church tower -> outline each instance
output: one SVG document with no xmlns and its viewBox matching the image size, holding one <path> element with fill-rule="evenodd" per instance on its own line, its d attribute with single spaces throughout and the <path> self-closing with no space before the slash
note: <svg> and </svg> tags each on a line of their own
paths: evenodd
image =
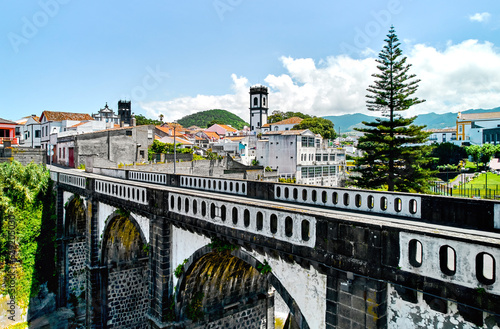
<svg viewBox="0 0 500 329">
<path fill-rule="evenodd" d="M 126 125 L 131 125 L 131 121 L 132 117 L 131 112 L 131 101 L 129 101 L 119 100 L 118 105 L 118 115 L 120 119 L 120 123 Z"/>
<path fill-rule="evenodd" d="M 261 127 L 267 123 L 268 109 L 268 87 L 262 86 L 255 86 L 250 88 L 250 130 L 253 132 L 260 133 Z"/>
</svg>

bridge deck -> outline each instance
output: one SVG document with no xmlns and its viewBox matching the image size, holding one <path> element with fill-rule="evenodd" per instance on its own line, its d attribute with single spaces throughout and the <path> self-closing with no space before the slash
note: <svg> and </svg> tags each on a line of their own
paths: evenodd
<svg viewBox="0 0 500 329">
<path fill-rule="evenodd" d="M 410 218 L 398 218 L 376 214 L 369 214 L 352 211 L 310 205 L 298 204 L 292 204 L 288 202 L 252 199 L 244 196 L 230 195 L 214 192 L 209 192 L 201 190 L 195 190 L 187 188 L 167 186 L 144 182 L 122 179 L 108 176 L 89 173 L 76 169 L 68 169 L 52 166 L 51 171 L 84 177 L 88 177 L 133 186 L 167 191 L 200 197 L 206 197 L 212 199 L 223 201 L 229 201 L 259 207 L 279 208 L 285 210 L 306 213 L 310 215 L 316 215 L 335 218 L 339 220 L 375 225 L 380 227 L 384 226 L 414 231 L 416 230 L 422 233 L 440 234 L 456 238 L 500 244 L 500 233 L 437 224 L 424 222 Z"/>
</svg>

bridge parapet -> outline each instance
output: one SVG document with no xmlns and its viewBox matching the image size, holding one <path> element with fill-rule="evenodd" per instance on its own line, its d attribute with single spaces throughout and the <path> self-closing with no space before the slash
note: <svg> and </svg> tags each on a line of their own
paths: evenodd
<svg viewBox="0 0 500 329">
<path fill-rule="evenodd" d="M 400 216 L 410 218 L 421 218 L 421 197 L 413 194 L 396 194 L 373 191 L 354 190 L 327 188 L 299 185 L 300 186 L 275 185 L 275 198 L 278 200 L 296 202 L 306 204 L 316 205 L 345 210 L 350 210 L 389 215 Z"/>
<path fill-rule="evenodd" d="M 148 204 L 147 193 L 147 189 L 145 188 L 135 186 L 131 186 L 128 184 L 123 184 L 105 181 L 95 179 L 95 191 L 99 193 L 118 198 L 123 200 L 130 201 L 146 205 Z"/>
<path fill-rule="evenodd" d="M 214 224 L 239 230 L 247 233 L 254 234 L 290 243 L 294 245 L 305 246 L 312 248 L 316 245 L 316 221 L 315 217 L 306 215 L 302 213 L 288 211 L 269 208 L 265 208 L 259 205 L 242 205 L 235 202 L 229 202 L 226 200 L 207 199 L 206 197 L 198 197 L 174 193 L 170 193 L 170 209 L 174 213 L 197 218 L 210 222 Z"/>
<path fill-rule="evenodd" d="M 308 205 L 352 212 L 376 214 L 404 219 L 418 219 L 425 222 L 457 227 L 463 227 L 492 232 L 500 232 L 500 203 L 495 201 L 395 192 L 372 191 L 357 189 L 325 187 L 295 184 L 288 184 L 186 175 L 181 175 L 123 170 L 122 172 L 109 174 L 114 177 L 125 177 L 130 180 L 166 186 L 188 188 L 226 194 L 245 196 L 258 199 Z M 107 171 L 100 170 L 100 174 L 108 174 Z M 54 167 L 55 172 L 63 169 Z"/>
<path fill-rule="evenodd" d="M 86 185 L 86 178 L 81 176 L 72 175 L 61 173 L 59 175 L 59 181 L 62 183 L 81 188 L 85 189 Z"/>
</svg>

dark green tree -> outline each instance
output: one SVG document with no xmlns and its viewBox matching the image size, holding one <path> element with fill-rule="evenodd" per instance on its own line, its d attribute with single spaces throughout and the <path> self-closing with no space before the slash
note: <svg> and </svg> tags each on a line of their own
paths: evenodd
<svg viewBox="0 0 500 329">
<path fill-rule="evenodd" d="M 393 27 L 391 27 L 387 36 L 386 44 L 376 60 L 380 72 L 372 75 L 377 80 L 367 88 L 367 110 L 380 112 L 384 118 L 378 118 L 373 122 L 363 122 L 365 127 L 355 129 L 365 134 L 359 139 L 358 148 L 364 152 L 364 156 L 356 158 L 357 171 L 362 175 L 351 179 L 354 185 L 364 188 L 386 188 L 390 191 L 423 192 L 427 189 L 432 172 L 424 167 L 430 159 L 428 155 L 431 147 L 422 145 L 427 139 L 430 133 L 423 131 L 424 126 L 418 126 L 413 124 L 416 117 L 405 118 L 399 113 L 425 101 L 413 96 L 417 89 L 419 80 L 415 79 L 415 75 L 407 73 L 412 65 L 406 63 L 406 57 L 402 57 L 402 51 Z"/>
<path fill-rule="evenodd" d="M 451 164 L 456 165 L 463 159 L 467 157 L 467 154 L 465 148 L 456 145 L 448 142 L 440 143 L 434 146 L 430 156 L 437 158 L 436 165 L 444 165 Z"/>
<path fill-rule="evenodd" d="M 214 119 L 210 121 L 207 125 L 207 127 L 210 127 L 215 124 L 221 125 L 225 125 L 225 124 L 222 120 L 218 119 Z"/>
<path fill-rule="evenodd" d="M 476 164 L 476 168 L 478 168 L 479 162 L 481 158 L 481 146 L 477 145 L 471 145 L 467 147 L 466 146 L 466 151 L 467 155 L 469 155 Z"/>
<path fill-rule="evenodd" d="M 308 129 L 316 134 L 320 134 L 324 139 L 336 139 L 336 133 L 334 129 L 334 124 L 329 120 L 324 118 L 316 117 L 306 118 L 300 123 L 291 128 L 295 130 Z"/>
<path fill-rule="evenodd" d="M 494 155 L 496 153 L 496 149 L 497 149 L 494 145 L 489 143 L 486 143 L 481 146 L 481 156 L 480 161 L 486 166 L 488 165 L 491 159 Z"/>
<path fill-rule="evenodd" d="M 161 125 L 163 122 L 159 120 L 155 120 L 147 118 L 145 116 L 138 114 L 136 115 L 135 116 L 137 125 L 146 125 L 150 124 L 155 125 Z M 163 118 L 162 116 L 161 119 Z"/>
</svg>

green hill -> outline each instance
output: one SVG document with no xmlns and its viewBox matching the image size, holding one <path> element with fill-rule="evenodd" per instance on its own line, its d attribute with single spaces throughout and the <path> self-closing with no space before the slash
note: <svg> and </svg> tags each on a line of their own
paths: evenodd
<svg viewBox="0 0 500 329">
<path fill-rule="evenodd" d="M 239 130 L 248 125 L 245 121 L 236 115 L 232 113 L 225 110 L 217 109 L 213 109 L 211 110 L 203 111 L 192 114 L 184 117 L 176 121 L 181 125 L 186 128 L 194 125 L 202 128 L 206 128 L 211 121 L 216 120 L 221 122 L 226 125 L 230 125 L 234 128 Z"/>
</svg>

